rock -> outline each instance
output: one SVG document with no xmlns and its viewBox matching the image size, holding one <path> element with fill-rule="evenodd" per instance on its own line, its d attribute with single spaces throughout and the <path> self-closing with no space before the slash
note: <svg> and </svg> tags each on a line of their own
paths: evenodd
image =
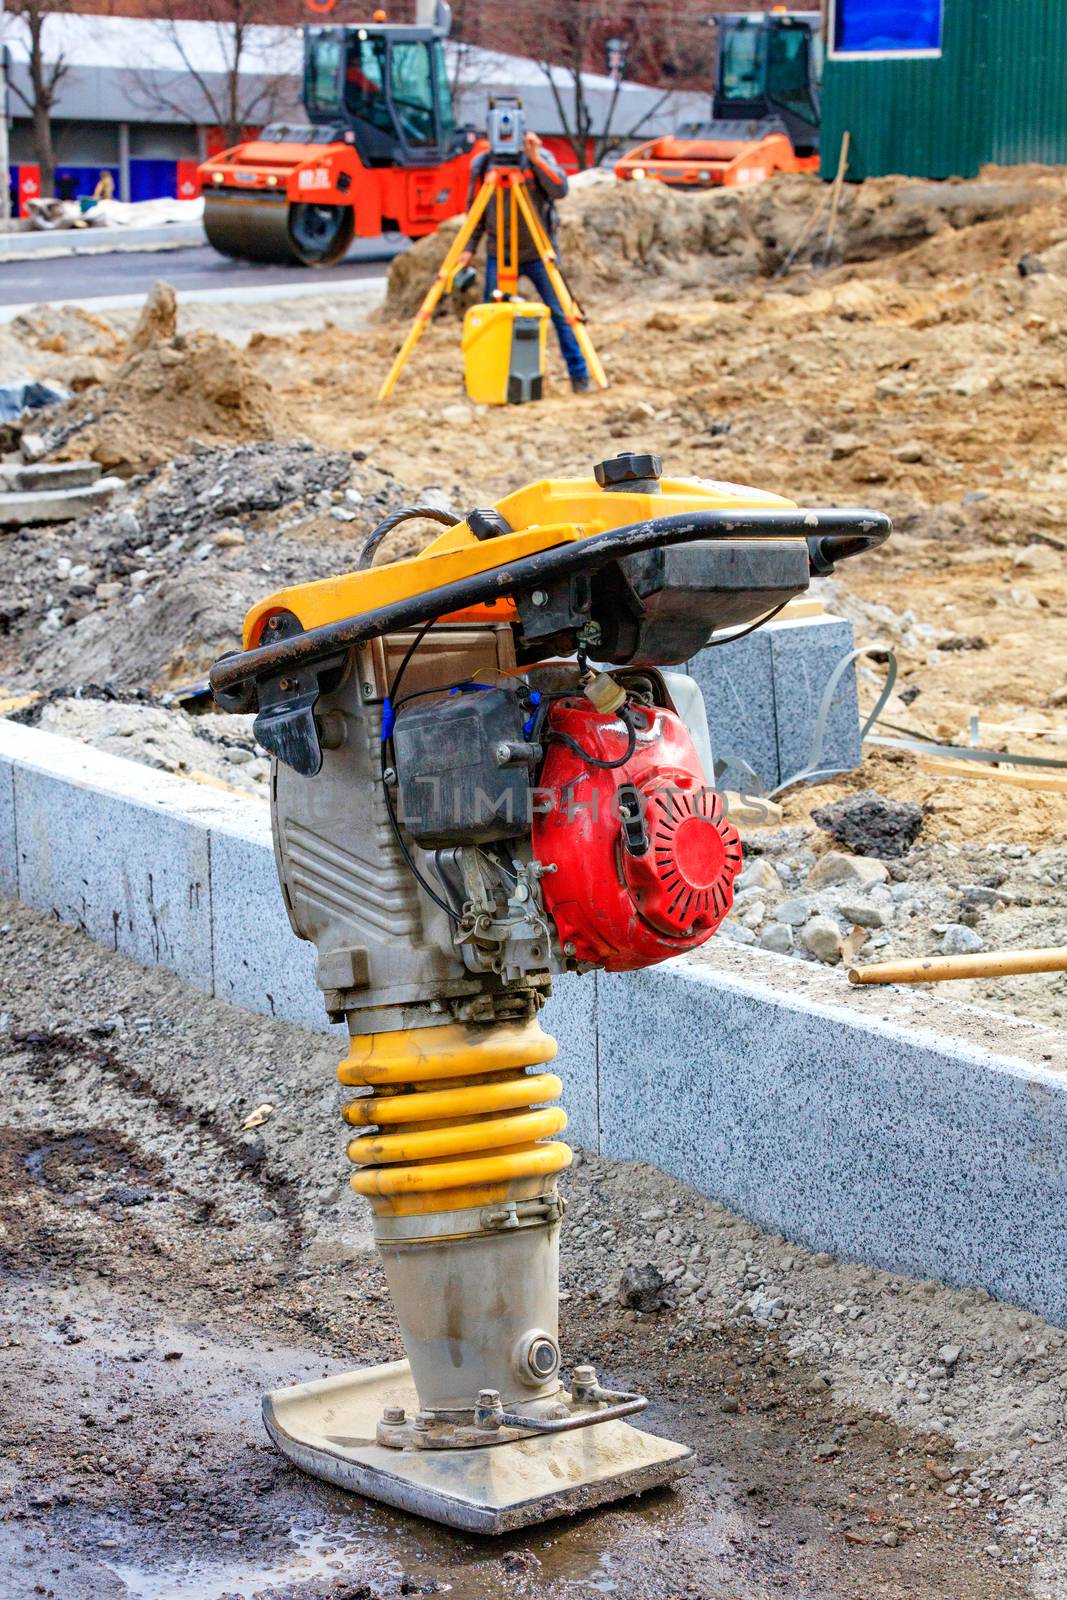
<svg viewBox="0 0 1067 1600">
<path fill-rule="evenodd" d="M 887 882 L 889 875 L 888 870 L 881 861 L 861 856 L 852 856 L 832 851 L 826 853 L 818 860 L 806 879 L 806 886 L 815 889 L 825 888 L 841 884 L 870 884 Z M 776 914 L 781 921 L 781 906 Z M 801 904 L 805 902 L 798 901 L 785 904 Z"/>
<path fill-rule="evenodd" d="M 19 450 L 24 460 L 31 463 L 37 461 L 46 453 L 48 446 L 44 436 L 36 432 L 29 431 L 22 433 L 19 443 Z"/>
<path fill-rule="evenodd" d="M 1027 251 L 1017 261 L 1017 270 L 1020 276 L 1027 277 L 1047 274 L 1049 270 L 1046 264 L 1037 254 Z"/>
<path fill-rule="evenodd" d="M 257 1166 L 266 1158 L 266 1146 L 262 1135 L 255 1133 L 250 1133 L 237 1142 L 237 1155 L 239 1163 L 242 1167 L 251 1169 Z"/>
<path fill-rule="evenodd" d="M 951 385 L 952 392 L 967 399 L 986 392 L 992 387 L 992 380 L 986 371 L 977 368 L 960 373 Z"/>
<path fill-rule="evenodd" d="M 472 416 L 468 407 L 461 403 L 454 403 L 442 407 L 439 414 L 441 421 L 454 426 L 468 426 L 472 420 Z"/>
<path fill-rule="evenodd" d="M 1057 708 L 1067 706 L 1067 684 L 1064 685 L 1053 692 L 1049 698 L 1049 705 Z"/>
<path fill-rule="evenodd" d="M 915 803 L 889 799 L 872 790 L 865 791 L 814 810 L 811 820 L 858 855 L 886 859 L 899 858 L 908 852 L 923 826 L 923 810 Z"/>
<path fill-rule="evenodd" d="M 792 927 L 782 922 L 776 921 L 764 928 L 760 936 L 760 943 L 766 949 L 774 953 L 787 954 L 793 949 L 794 937 Z"/>
<path fill-rule="evenodd" d="M 177 330 L 177 303 L 174 289 L 164 281 L 157 280 L 146 298 L 126 351 L 127 358 L 158 344 L 162 344 L 174 338 Z"/>
<path fill-rule="evenodd" d="M 842 952 L 842 938 L 836 923 L 828 917 L 816 916 L 807 922 L 800 935 L 802 944 L 820 960 L 826 963 L 834 963 L 840 961 Z"/>
<path fill-rule="evenodd" d="M 977 953 L 984 948 L 984 942 L 979 934 L 972 928 L 959 923 L 952 923 L 946 928 L 940 946 L 941 953 L 945 955 L 956 955 Z"/>
<path fill-rule="evenodd" d="M 719 927 L 717 936 L 738 944 L 749 945 L 756 943 L 756 936 L 750 929 L 735 921 L 728 919 Z"/>
<path fill-rule="evenodd" d="M 116 598 L 122 593 L 122 584 L 117 582 L 103 582 L 96 585 L 95 594 L 98 599 L 106 601 Z"/>
<path fill-rule="evenodd" d="M 508 1573 L 529 1574 L 540 1568 L 541 1562 L 531 1550 L 524 1549 L 507 1552 L 501 1559 L 501 1565 Z M 426 1592 L 425 1585 L 420 1585 L 412 1592 Z"/>
<path fill-rule="evenodd" d="M 621 1275 L 616 1298 L 623 1307 L 644 1312 L 654 1312 L 668 1303 L 666 1281 L 656 1267 L 649 1262 L 627 1266 Z"/>
<path fill-rule="evenodd" d="M 855 926 L 868 929 L 877 929 L 886 926 L 889 919 L 886 911 L 872 902 L 845 895 L 837 901 L 837 909 L 841 916 Z"/>
<path fill-rule="evenodd" d="M 246 542 L 245 535 L 240 529 L 232 528 L 224 528 L 214 535 L 213 540 L 214 545 L 219 548 L 233 548 L 243 546 Z"/>
<path fill-rule="evenodd" d="M 849 433 L 840 433 L 832 435 L 830 442 L 830 454 L 832 460 L 838 460 L 847 459 L 863 448 L 863 441 L 859 436 Z"/>
<path fill-rule="evenodd" d="M 776 920 L 793 928 L 801 927 L 813 913 L 816 908 L 813 900 L 798 897 L 781 902 L 775 912 Z"/>
<path fill-rule="evenodd" d="M 951 1369 L 957 1364 L 963 1352 L 961 1347 L 949 1344 L 945 1344 L 938 1349 L 938 1359 L 946 1368 Z"/>
<path fill-rule="evenodd" d="M 892 452 L 896 459 L 906 464 L 920 463 L 924 461 L 926 454 L 925 446 L 919 441 L 907 441 Z"/>
<path fill-rule="evenodd" d="M 762 858 L 757 858 L 738 875 L 734 884 L 735 892 L 742 892 L 753 888 L 776 894 L 783 893 L 784 887 L 777 872 L 771 863 Z"/>
<path fill-rule="evenodd" d="M 1034 543 L 1023 548 L 1015 554 L 1013 563 L 1016 567 L 1037 572 L 1049 572 L 1062 570 L 1064 563 L 1064 555 L 1046 544 Z"/>
<path fill-rule="evenodd" d="M 884 1546 L 891 1548 L 897 1548 L 900 1544 L 900 1534 L 895 1530 L 891 1529 L 883 1533 L 881 1541 Z"/>
</svg>

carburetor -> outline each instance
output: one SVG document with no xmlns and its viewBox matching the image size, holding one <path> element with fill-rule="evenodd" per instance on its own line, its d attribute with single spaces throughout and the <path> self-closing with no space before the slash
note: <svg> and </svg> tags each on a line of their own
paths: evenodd
<svg viewBox="0 0 1067 1600">
<path fill-rule="evenodd" d="M 327 1014 L 349 1026 L 350 1049 L 337 1074 L 355 1092 L 344 1108 L 355 1191 L 367 1197 L 408 1359 L 268 1394 L 263 1411 L 271 1439 L 301 1467 L 335 1483 L 471 1531 L 498 1532 L 665 1483 L 687 1469 L 689 1449 L 631 1426 L 646 1397 L 602 1385 L 592 1367 L 577 1366 L 563 1382 L 558 1326 L 559 1175 L 570 1162 L 553 1041 L 537 1020 L 559 974 L 640 969 L 703 944 L 728 912 L 742 856 L 738 836 L 713 788 L 706 714 L 696 685 L 677 670 L 719 630 L 764 621 L 835 562 L 883 541 L 890 524 L 875 511 L 803 511 L 788 500 L 733 485 L 663 478 L 657 456 L 628 454 L 597 464 L 593 478 L 539 482 L 456 522 L 415 558 L 373 566 L 377 529 L 353 573 L 283 591 L 254 606 L 245 622 L 244 651 L 217 662 L 211 678 L 220 705 L 256 711 L 255 736 L 273 757 L 272 816 L 279 880 L 294 933 L 314 943 Z"/>
</svg>

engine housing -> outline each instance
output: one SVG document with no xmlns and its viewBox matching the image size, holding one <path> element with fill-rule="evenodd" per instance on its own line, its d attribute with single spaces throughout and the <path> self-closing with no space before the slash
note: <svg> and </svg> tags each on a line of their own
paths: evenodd
<svg viewBox="0 0 1067 1600">
<path fill-rule="evenodd" d="M 620 760 L 628 748 L 628 727 L 618 716 L 601 713 L 580 694 L 555 702 L 547 719 L 548 748 L 539 777 L 540 801 L 532 832 L 534 858 L 540 864 L 542 894 L 565 955 L 579 963 L 619 972 L 645 967 L 699 946 L 712 936 L 732 905 L 733 881 L 741 865 L 740 839 L 724 812 L 721 798 L 709 788 L 692 740 L 677 713 L 663 706 L 630 707 L 628 714 L 636 730 L 633 753 L 621 766 L 597 765 Z"/>
</svg>

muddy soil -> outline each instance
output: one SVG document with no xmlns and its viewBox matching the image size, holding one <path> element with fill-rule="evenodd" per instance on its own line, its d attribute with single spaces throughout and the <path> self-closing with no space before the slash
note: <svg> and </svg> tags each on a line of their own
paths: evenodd
<svg viewBox="0 0 1067 1600">
<path fill-rule="evenodd" d="M 84 1599 L 289 1600 L 445 1592 L 461 1597 L 602 1595 L 760 1600 L 777 1591 L 816 1600 L 875 1596 L 967 1600 L 1062 1594 L 1063 1513 L 1056 1500 L 1057 1444 L 1026 1395 L 1053 1393 L 1065 1336 L 1009 1309 L 993 1354 L 987 1299 L 853 1268 L 791 1248 L 650 1170 L 586 1157 L 566 1179 L 572 1211 L 563 1260 L 565 1361 L 593 1358 L 614 1381 L 646 1385 L 655 1398 L 647 1425 L 693 1444 L 697 1465 L 679 1489 L 497 1542 L 457 1536 L 328 1489 L 297 1473 L 266 1445 L 256 1411 L 262 1390 L 400 1354 L 395 1325 L 361 1207 L 345 1186 L 332 1071 L 339 1041 L 248 1016 L 189 992 L 164 970 L 147 971 L 10 902 L 0 910 L 0 954 L 6 974 L 0 1030 L 0 1328 L 6 1364 L 0 1502 L 1 1595 Z M 910 1338 L 933 1343 L 953 1329 L 959 1353 L 921 1358 L 948 1418 L 919 1428 L 863 1390 L 862 1375 L 905 1323 Z M 705 1246 L 707 1294 L 646 1315 L 622 1308 L 614 1295 L 624 1259 L 658 1260 L 669 1278 L 676 1244 L 693 1233 L 720 1241 Z M 816 1354 L 799 1348 L 835 1313 L 840 1332 Z M 770 1285 L 779 1273 L 795 1273 L 799 1292 L 779 1299 Z M 258 1129 L 241 1125 L 262 1102 L 275 1108 Z M 1005 1381 L 1006 1345 L 1026 1359 Z M 951 1401 L 952 1371 L 966 1372 L 958 1406 Z M 1016 1424 L 1003 1408 L 1014 1391 Z"/>
</svg>

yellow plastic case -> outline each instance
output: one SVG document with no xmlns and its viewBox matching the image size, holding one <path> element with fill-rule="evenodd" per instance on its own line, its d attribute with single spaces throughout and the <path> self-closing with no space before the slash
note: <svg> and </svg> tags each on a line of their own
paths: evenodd
<svg viewBox="0 0 1067 1600">
<path fill-rule="evenodd" d="M 524 402 L 541 398 L 544 369 L 548 308 L 539 302 L 511 300 L 476 305 L 469 308 L 465 315 L 462 338 L 465 386 L 469 398 L 475 402 L 496 405 Z"/>
</svg>

